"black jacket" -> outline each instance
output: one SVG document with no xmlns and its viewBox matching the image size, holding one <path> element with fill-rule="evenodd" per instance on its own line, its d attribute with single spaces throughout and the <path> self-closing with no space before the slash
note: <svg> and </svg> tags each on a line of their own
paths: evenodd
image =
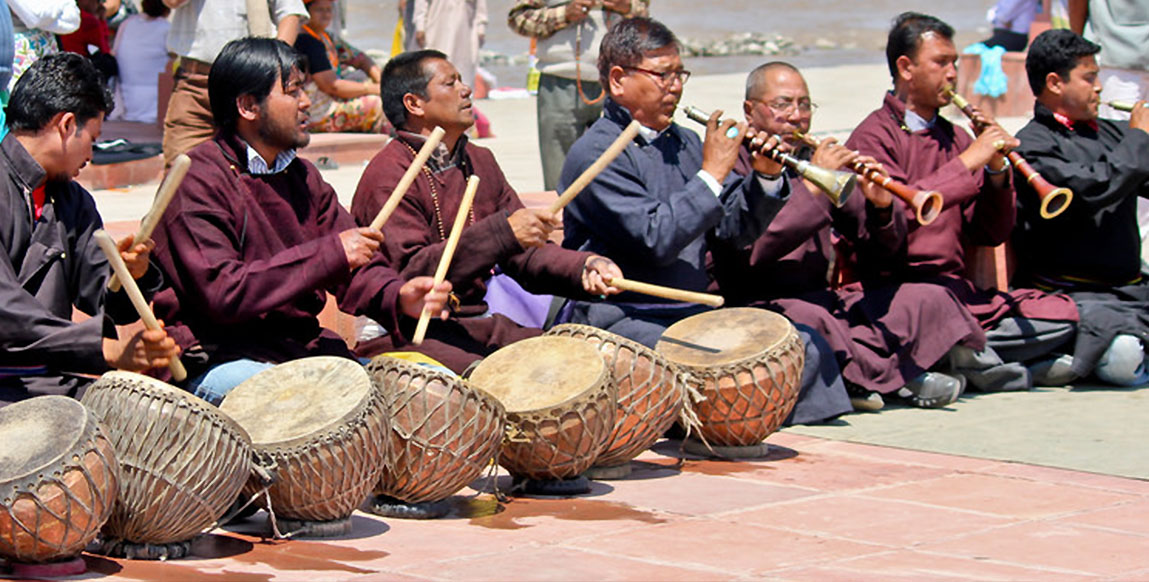
<svg viewBox="0 0 1149 582">
<path fill-rule="evenodd" d="M 1131 128 L 1123 121 L 1098 120 L 1097 130 L 1079 122 L 1071 129 L 1061 124 L 1049 109 L 1038 103 L 1035 107 L 1035 116 L 1017 135 L 1021 142 L 1018 152 L 1050 183 L 1073 190 L 1073 200 L 1064 213 L 1052 219 L 1040 218 L 1037 194 L 1021 176 L 1017 176 L 1019 221 L 1014 236 L 1022 285 L 1035 283 L 1067 289 L 1078 284 L 1109 286 L 1125 285 L 1139 278 L 1141 245 L 1136 208 L 1138 196 L 1149 197 L 1149 133 Z"/>
<path fill-rule="evenodd" d="M 105 290 L 110 271 L 105 257 L 91 234 L 103 226 L 92 196 L 75 182 L 49 183 L 41 218 L 33 222 L 31 190 L 45 178 L 45 171 L 14 137 L 8 134 L 0 144 L 0 338 L 0 405 L 42 394 L 66 394 L 74 396 L 88 380 L 76 374 L 97 375 L 107 370 L 102 348 L 102 337 L 115 337 L 114 324 L 126 324 L 138 319 L 124 291 L 108 295 Z M 139 283 L 146 295 L 157 290 L 163 279 L 154 266 Z M 73 323 L 73 308 L 92 317 L 82 323 Z"/>
</svg>

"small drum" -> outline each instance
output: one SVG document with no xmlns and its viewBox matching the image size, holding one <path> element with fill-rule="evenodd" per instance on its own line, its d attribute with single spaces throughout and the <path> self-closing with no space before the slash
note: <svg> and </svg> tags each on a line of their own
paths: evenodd
<svg viewBox="0 0 1149 582">
<path fill-rule="evenodd" d="M 508 431 L 500 457 L 501 463 L 514 477 L 538 481 L 575 479 L 589 467 L 604 448 L 614 424 L 617 398 L 603 359 L 596 348 L 584 341 L 565 337 L 537 337 L 523 340 L 502 348 L 482 361 L 469 378 L 472 383 L 496 397 L 507 410 Z"/>
<path fill-rule="evenodd" d="M 124 371 L 105 372 L 87 391 L 81 401 L 102 420 L 120 463 L 122 482 L 114 512 L 104 528 L 103 553 L 131 558 L 166 559 L 186 556 L 189 547 L 188 541 L 221 518 L 235 500 L 251 471 L 251 439 L 242 428 L 212 405 L 190 394 L 151 377 Z"/>
<path fill-rule="evenodd" d="M 111 514 L 119 487 L 119 468 L 111 443 L 103 432 L 95 416 L 76 400 L 62 396 L 41 396 L 0 408 L 0 496 L 0 557 L 19 563 L 43 563 L 75 558 L 97 535 Z M 82 573 L 85 567 L 79 560 L 78 569 L 60 574 Z"/>
<path fill-rule="evenodd" d="M 613 430 L 607 441 L 607 446 L 595 462 L 591 472 L 598 478 L 625 477 L 629 472 L 629 461 L 648 448 L 662 436 L 680 414 L 684 399 L 682 387 L 677 380 L 675 368 L 662 355 L 639 343 L 606 331 L 586 325 L 563 324 L 550 329 L 545 336 L 565 336 L 583 340 L 598 348 L 611 374 L 618 393 L 618 408 Z"/>
<path fill-rule="evenodd" d="M 441 501 L 476 479 L 496 456 L 505 432 L 506 414 L 501 403 L 492 396 L 456 377 L 402 360 L 385 356 L 374 358 L 367 369 L 386 404 L 390 419 L 390 448 L 393 459 L 384 469 L 376 493 L 412 504 L 423 504 Z M 418 516 L 413 512 L 387 511 L 387 515 L 395 517 Z"/>
<path fill-rule="evenodd" d="M 699 431 L 707 443 L 723 447 L 754 447 L 779 428 L 796 403 L 805 356 L 804 345 L 795 328 L 785 317 L 769 311 L 753 308 L 729 308 L 702 313 L 686 318 L 669 326 L 655 348 L 681 369 L 688 385 L 706 398 L 691 406 L 700 423 Z"/>
<path fill-rule="evenodd" d="M 266 492 L 276 517 L 286 517 L 278 524 L 298 534 L 318 536 L 342 535 L 351 532 L 351 514 L 367 497 L 379 479 L 380 472 L 388 460 L 387 434 L 389 429 L 384 403 L 363 366 L 348 358 L 320 356 L 289 361 L 260 372 L 230 391 L 221 404 L 221 409 L 230 415 L 251 434 L 257 462 L 262 466 L 273 468 L 274 482 Z M 264 487 L 254 475 L 245 492 L 253 495 Z"/>
</svg>

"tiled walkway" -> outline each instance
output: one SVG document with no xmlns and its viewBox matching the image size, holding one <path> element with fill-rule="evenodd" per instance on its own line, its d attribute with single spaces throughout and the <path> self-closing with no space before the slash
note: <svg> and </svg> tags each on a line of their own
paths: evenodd
<svg viewBox="0 0 1149 582">
<path fill-rule="evenodd" d="M 596 483 L 592 494 L 575 499 L 517 499 L 500 505 L 486 492 L 471 498 L 456 497 L 452 515 L 436 521 L 406 521 L 356 514 L 354 534 L 338 540 L 269 542 L 233 531 L 205 536 L 194 545 L 195 558 L 164 563 L 130 562 L 88 556 L 89 578 L 235 580 L 665 580 L 758 579 L 781 580 L 1149 580 L 1149 482 L 1093 474 L 834 441 L 783 433 L 770 437 L 773 448 L 769 458 L 750 462 L 688 460 L 676 469 L 677 446 L 666 440 L 638 460 L 630 480 Z M 254 532 L 264 526 L 262 512 L 234 530 Z"/>
</svg>

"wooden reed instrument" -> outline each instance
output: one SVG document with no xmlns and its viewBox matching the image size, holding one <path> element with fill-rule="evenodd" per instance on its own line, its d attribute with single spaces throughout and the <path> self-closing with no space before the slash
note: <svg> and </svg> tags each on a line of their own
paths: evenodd
<svg viewBox="0 0 1149 582">
<path fill-rule="evenodd" d="M 879 185 L 914 208 L 916 220 L 923 226 L 932 223 L 939 215 L 943 207 L 943 199 L 940 193 L 933 191 L 918 191 L 887 176 L 883 176 L 877 169 L 868 169 L 860 162 L 855 164 L 850 168 L 858 174 Z M 820 141 L 799 131 L 794 131 L 795 137 L 815 147 L 819 147 Z"/>
<path fill-rule="evenodd" d="M 1132 112 L 1137 103 L 1122 101 L 1118 101 L 1114 101 L 1104 102 L 1103 103 L 1116 110 L 1126 112 Z M 1149 108 L 1149 103 L 1144 106 Z"/>
<path fill-rule="evenodd" d="M 436 286 L 444 281 L 451 261 L 473 202 L 480 180 L 477 175 L 472 175 L 469 179 L 457 214 L 433 278 Z M 412 342 L 416 346 L 422 343 L 429 325 L 431 313 L 428 309 L 424 308 L 419 318 Z"/>
<path fill-rule="evenodd" d="M 129 298 L 147 329 L 152 330 L 161 329 L 152 311 L 122 258 L 115 242 L 109 234 L 102 230 L 97 230 L 93 236 L 108 260 L 114 272 L 118 275 Z M 178 382 L 184 381 L 187 377 L 187 372 L 178 356 L 173 356 L 168 364 L 173 378 Z"/>
<path fill-rule="evenodd" d="M 142 220 L 140 227 L 133 239 L 133 246 L 149 239 L 152 233 L 162 217 L 166 209 L 190 168 L 191 160 L 185 153 L 176 157 L 158 189 L 151 208 Z M 113 273 L 107 284 L 108 289 L 113 292 L 118 292 L 122 286 L 117 274 Z"/>
<path fill-rule="evenodd" d="M 630 280 L 619 277 L 606 279 L 605 282 L 609 285 L 624 291 L 629 291 L 676 301 L 701 304 L 713 307 L 721 307 L 724 303 L 724 298 L 717 295 L 697 292 Z"/>
<path fill-rule="evenodd" d="M 1064 212 L 1072 200 L 1073 194 L 1070 189 L 1054 186 L 1041 176 L 1020 154 L 1012 150 L 1007 153 L 1007 157 L 1012 165 L 1022 174 L 1037 193 L 1041 201 L 1040 214 L 1043 218 L 1048 219 L 1055 217 Z M 960 95 L 952 88 L 947 88 L 947 93 L 955 104 L 970 120 L 974 120 L 973 111 L 969 102 Z M 975 128 L 978 133 L 984 131 L 984 125 Z"/>
<path fill-rule="evenodd" d="M 846 172 L 822 168 L 775 149 L 763 150 L 761 153 L 790 168 L 825 192 L 836 206 L 841 207 L 851 194 L 856 184 L 856 175 L 852 172 Z M 704 125 L 708 123 L 710 115 L 695 106 L 686 106 L 683 111 L 687 117 Z"/>
</svg>

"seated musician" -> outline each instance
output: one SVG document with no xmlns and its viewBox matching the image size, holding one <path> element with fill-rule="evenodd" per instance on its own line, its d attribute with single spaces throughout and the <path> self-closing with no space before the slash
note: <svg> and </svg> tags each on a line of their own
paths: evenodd
<svg viewBox="0 0 1149 582">
<path fill-rule="evenodd" d="M 1148 384 L 1143 339 L 1149 331 L 1149 285 L 1141 273 L 1141 245 L 1137 215 L 1137 197 L 1149 197 L 1149 109 L 1139 102 L 1127 122 L 1098 119 L 1100 83 L 1096 56 L 1100 47 L 1067 30 L 1049 30 L 1036 38 L 1026 59 L 1027 76 L 1036 98 L 1034 117 L 1018 134 L 1021 144 L 1018 150 L 1050 183 L 1073 190 L 1074 198 L 1064 213 L 1048 221 L 1039 217 L 1037 194 L 1026 184 L 1018 187 L 1019 223 L 1014 239 L 1019 261 L 1018 281 L 1067 293 L 1077 302 L 1081 318 L 1072 355 L 1062 360 L 1066 382 L 1091 374 L 1108 383 L 1127 386 Z"/>
<path fill-rule="evenodd" d="M 161 330 L 134 332 L 118 340 L 114 325 L 135 322 L 138 317 L 124 291 L 107 292 L 109 269 L 107 259 L 91 235 L 103 225 L 92 196 L 73 179 L 91 158 L 92 144 L 100 134 L 104 117 L 113 108 L 113 100 L 90 61 L 69 52 L 41 58 L 18 80 L 7 108 L 7 134 L 0 143 L 0 172 L 3 176 L 0 197 L 0 329 L 0 406 L 42 394 L 61 394 L 77 397 L 94 376 L 113 368 L 137 371 L 165 367 L 177 351 L 174 341 Z M 117 244 L 122 256 L 142 290 L 149 296 L 163 283 L 158 270 L 149 264 L 150 244 L 134 244 L 130 236 Z M 72 321 L 74 308 L 91 317 L 79 324 Z"/>
<path fill-rule="evenodd" d="M 980 349 L 986 340 L 977 320 L 942 286 L 915 283 L 884 285 L 880 273 L 859 273 L 863 281 L 832 289 L 827 279 L 833 256 L 831 229 L 851 243 L 856 253 L 874 253 L 887 259 L 899 252 L 905 240 L 907 215 L 890 192 L 860 176 L 859 189 L 839 209 L 826 194 L 787 168 L 792 191 L 791 200 L 750 247 L 737 248 L 722 244 L 711 245 L 714 274 L 721 292 L 731 304 L 763 306 L 817 330 L 832 347 L 856 409 L 877 410 L 884 405 L 882 394 L 904 397 L 912 406 L 939 407 L 952 403 L 961 394 L 961 380 L 941 373 L 925 373 L 959 342 L 971 342 Z M 836 169 L 871 160 L 825 138 L 813 152 L 794 132 L 809 133 L 814 108 L 805 79 L 795 67 L 783 62 L 771 62 L 754 69 L 747 79 L 744 106 L 747 123 L 755 130 L 784 137 L 785 147 L 819 167 Z M 742 176 L 751 173 L 750 152 L 744 147 L 733 172 Z"/>
<path fill-rule="evenodd" d="M 870 114 L 853 132 L 845 146 L 876 158 L 893 179 L 919 190 L 940 192 L 945 205 L 937 219 L 926 227 L 910 221 L 904 255 L 892 264 L 864 266 L 872 272 L 889 271 L 894 281 L 934 283 L 948 287 L 986 329 L 988 344 L 982 352 L 958 345 L 950 353 L 954 371 L 965 375 L 973 387 L 983 391 L 1024 390 L 1033 386 L 1031 370 L 1022 363 L 1038 360 L 1044 364 L 1052 351 L 1071 340 L 1078 311 L 1069 298 L 1020 288 L 1009 292 L 976 289 L 966 275 L 965 250 L 970 245 L 998 245 L 1007 240 L 1015 221 L 1015 196 L 1004 148 L 1016 147 L 1016 140 L 978 111 L 975 118 L 990 125 L 975 140 L 938 114 L 938 110 L 949 103 L 948 89 L 956 80 L 957 51 L 952 40 L 953 28 L 934 17 L 908 11 L 898 16 L 889 33 L 886 54 L 895 89 L 886 94 L 882 107 Z"/>
<path fill-rule="evenodd" d="M 361 225 L 371 224 L 435 126 L 445 129 L 445 136 L 383 228 L 385 258 L 404 276 L 434 275 L 459 210 L 468 177 L 475 175 L 481 180 L 447 274 L 458 300 L 446 321 L 432 321 L 420 349 L 459 374 L 483 357 L 512 342 L 542 334 L 540 329 L 521 326 L 502 314 L 489 313 L 484 298 L 487 283 L 496 265 L 531 292 L 586 297 L 618 292 L 604 283 L 604 277 L 622 277 L 614 262 L 592 253 L 567 250 L 547 240 L 558 224 L 558 217 L 548 211 L 525 209 L 489 150 L 469 142 L 465 133 L 474 123 L 469 89 L 444 54 L 430 49 L 401 54 L 388 62 L 381 77 L 383 108 L 398 133 L 373 159 L 361 177 L 350 211 Z M 363 358 L 404 347 L 404 335 L 389 334 L 360 343 L 356 350 Z"/>
<path fill-rule="evenodd" d="M 600 44 L 599 74 L 607 93 L 603 116 L 574 144 L 561 174 L 560 187 L 571 184 L 622 132 L 633 119 L 641 123 L 640 136 L 567 207 L 564 216 L 564 247 L 596 252 L 612 258 L 635 280 L 702 292 L 711 284 L 705 263 L 709 240 L 722 239 L 737 247 L 752 243 L 786 203 L 790 189 L 781 167 L 766 156 L 754 155 L 751 161 L 754 171 L 743 177 L 732 173 L 748 127 L 730 120 L 720 122 L 716 111 L 708 122 L 704 141 L 671 121 L 689 73 L 683 68 L 676 36 L 662 24 L 649 18 L 632 18 L 613 25 Z M 571 320 L 608 330 L 652 347 L 668 325 L 709 308 L 695 304 L 676 304 L 630 292 L 604 302 L 575 302 Z M 822 337 L 799 325 L 807 352 L 800 399 L 791 421 L 810 423 L 852 410 L 836 364 Z M 755 150 L 777 143 L 774 137 L 754 136 Z"/>
<path fill-rule="evenodd" d="M 330 291 L 346 313 L 369 315 L 396 331 L 402 317 L 418 317 L 425 305 L 436 313 L 443 308 L 450 289 L 448 282 L 433 289 L 432 278 L 423 277 L 404 282 L 377 251 L 383 236 L 378 230 L 358 227 L 314 165 L 296 156 L 296 150 L 310 142 L 305 127 L 309 102 L 302 88 L 305 79 L 302 57 L 285 43 L 274 39 L 248 38 L 227 43 L 209 74 L 209 96 L 219 133 L 190 152 L 192 166 L 157 229 L 155 255 L 172 287 L 157 295 L 157 312 L 169 312 L 170 331 L 188 352 L 189 390 L 215 404 L 240 382 L 275 363 L 311 355 L 352 356 L 345 342 L 335 332 L 321 328 L 317 317 Z M 205 357 L 198 373 L 192 368 L 197 354 Z"/>
</svg>

